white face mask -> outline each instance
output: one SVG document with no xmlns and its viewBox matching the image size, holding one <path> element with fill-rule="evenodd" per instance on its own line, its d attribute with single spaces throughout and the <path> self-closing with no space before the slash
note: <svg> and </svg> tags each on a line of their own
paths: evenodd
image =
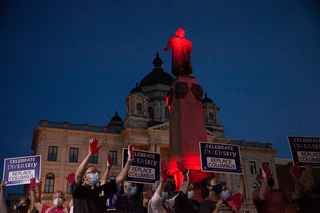
<svg viewBox="0 0 320 213">
<path fill-rule="evenodd" d="M 191 200 L 194 198 L 195 194 L 193 190 L 189 191 L 188 192 L 187 198 Z"/>
<path fill-rule="evenodd" d="M 230 195 L 229 191 L 227 189 L 226 191 L 222 191 L 222 197 L 225 199 L 227 199 Z"/>
<path fill-rule="evenodd" d="M 64 201 L 60 198 L 56 198 L 53 202 L 53 204 L 57 207 L 58 207 L 62 206 L 63 202 Z"/>
</svg>

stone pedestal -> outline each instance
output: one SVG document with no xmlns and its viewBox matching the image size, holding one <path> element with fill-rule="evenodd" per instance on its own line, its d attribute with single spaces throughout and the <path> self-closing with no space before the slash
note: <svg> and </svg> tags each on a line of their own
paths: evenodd
<svg viewBox="0 0 320 213">
<path fill-rule="evenodd" d="M 175 178 L 178 187 L 181 185 L 182 176 L 176 167 L 176 160 L 182 160 L 185 164 L 185 168 L 191 168 L 196 174 L 195 182 L 199 182 L 204 178 L 208 177 L 212 173 L 202 173 L 201 170 L 199 146 L 199 142 L 207 142 L 207 137 L 203 112 L 202 102 L 203 90 L 196 81 L 195 77 L 185 76 L 179 76 L 174 82 L 171 89 L 168 93 L 167 97 L 167 101 L 170 108 L 169 151 L 169 168 L 170 172 Z"/>
</svg>

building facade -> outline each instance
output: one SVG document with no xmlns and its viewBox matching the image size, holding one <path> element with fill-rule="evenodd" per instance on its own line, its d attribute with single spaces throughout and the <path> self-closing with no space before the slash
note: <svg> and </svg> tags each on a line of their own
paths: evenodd
<svg viewBox="0 0 320 213">
<path fill-rule="evenodd" d="M 123 148 L 125 148 L 131 143 L 134 145 L 135 149 L 161 153 L 161 158 L 169 160 L 169 110 L 166 101 L 166 95 L 175 79 L 161 68 L 162 61 L 157 53 L 156 57 L 153 62 L 154 68 L 151 73 L 147 74 L 130 92 L 124 102 L 126 105 L 126 113 L 124 122 L 117 114 L 113 117 L 108 125 L 100 127 L 96 126 L 73 124 L 66 122 L 56 122 L 44 120 L 39 122 L 39 126 L 34 128 L 32 143 L 31 148 L 34 152 L 34 155 L 41 155 L 42 204 L 52 205 L 52 196 L 54 191 L 60 190 L 66 192 L 67 200 L 71 199 L 70 191 L 71 187 L 65 178 L 72 172 L 76 172 L 76 170 L 84 158 L 87 156 L 89 148 L 89 140 L 94 137 L 99 138 L 99 145 L 103 145 L 97 155 L 91 160 L 90 164 L 94 164 L 100 171 L 104 172 L 106 167 L 106 159 L 107 153 L 110 153 L 113 162 L 113 166 L 111 170 L 111 178 L 116 177 L 120 173 Z M 218 115 L 219 107 L 215 105 L 211 99 L 206 94 L 202 101 L 208 142 L 215 143 L 228 143 L 240 146 L 242 164 L 244 165 L 245 169 L 244 175 L 246 188 L 245 199 L 241 211 L 246 212 L 256 212 L 252 200 L 252 191 L 257 187 L 256 180 L 256 174 L 262 162 L 268 163 L 276 177 L 275 154 L 277 150 L 273 149 L 271 143 L 266 144 L 255 142 L 237 141 L 224 137 L 224 127 L 220 125 Z M 227 174 L 219 174 L 221 181 L 225 181 L 231 190 L 236 193 L 239 189 L 239 175 Z M 275 177 L 275 187 L 278 187 L 278 181 Z"/>
</svg>

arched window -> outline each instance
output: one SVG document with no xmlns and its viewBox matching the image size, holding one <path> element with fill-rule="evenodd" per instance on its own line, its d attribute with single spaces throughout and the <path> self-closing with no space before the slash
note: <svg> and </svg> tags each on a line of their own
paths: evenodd
<svg viewBox="0 0 320 213">
<path fill-rule="evenodd" d="M 165 119 L 169 119 L 169 109 L 167 105 L 165 108 Z"/>
<path fill-rule="evenodd" d="M 209 119 L 212 120 L 213 120 L 213 113 L 209 113 Z"/>
<path fill-rule="evenodd" d="M 137 105 L 137 109 L 138 111 L 142 111 L 142 106 L 139 102 Z"/>
<path fill-rule="evenodd" d="M 55 175 L 51 173 L 49 173 L 46 175 L 45 186 L 44 192 L 47 193 L 53 193 L 54 189 L 54 181 Z"/>
<path fill-rule="evenodd" d="M 153 119 L 154 115 L 153 114 L 153 107 L 148 107 L 149 118 Z"/>
</svg>

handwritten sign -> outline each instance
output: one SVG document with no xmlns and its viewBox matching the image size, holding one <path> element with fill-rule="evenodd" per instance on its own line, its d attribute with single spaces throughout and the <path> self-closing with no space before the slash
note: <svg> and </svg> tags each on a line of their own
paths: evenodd
<svg viewBox="0 0 320 213">
<path fill-rule="evenodd" d="M 127 179 L 125 180 L 135 182 L 137 183 L 152 184 L 158 180 L 160 180 L 160 160 L 161 158 L 160 153 L 157 153 L 139 150 L 134 150 L 134 160 L 128 173 Z M 124 167 L 127 161 L 128 155 L 127 153 L 128 149 L 124 147 L 123 152 L 123 157 L 122 166 Z"/>
<path fill-rule="evenodd" d="M 200 154 L 202 171 L 209 172 L 235 173 L 239 174 L 243 173 L 240 167 L 241 163 L 240 156 L 240 151 L 239 146 L 235 145 L 227 144 L 220 144 L 204 142 L 200 142 Z"/>
<path fill-rule="evenodd" d="M 41 156 L 26 156 L 28 157 L 24 157 L 10 158 L 4 159 L 4 165 L 3 180 L 6 184 L 8 186 L 14 185 L 29 184 L 31 178 L 35 178 L 37 182 L 38 182 L 40 178 L 41 162 Z"/>
</svg>

